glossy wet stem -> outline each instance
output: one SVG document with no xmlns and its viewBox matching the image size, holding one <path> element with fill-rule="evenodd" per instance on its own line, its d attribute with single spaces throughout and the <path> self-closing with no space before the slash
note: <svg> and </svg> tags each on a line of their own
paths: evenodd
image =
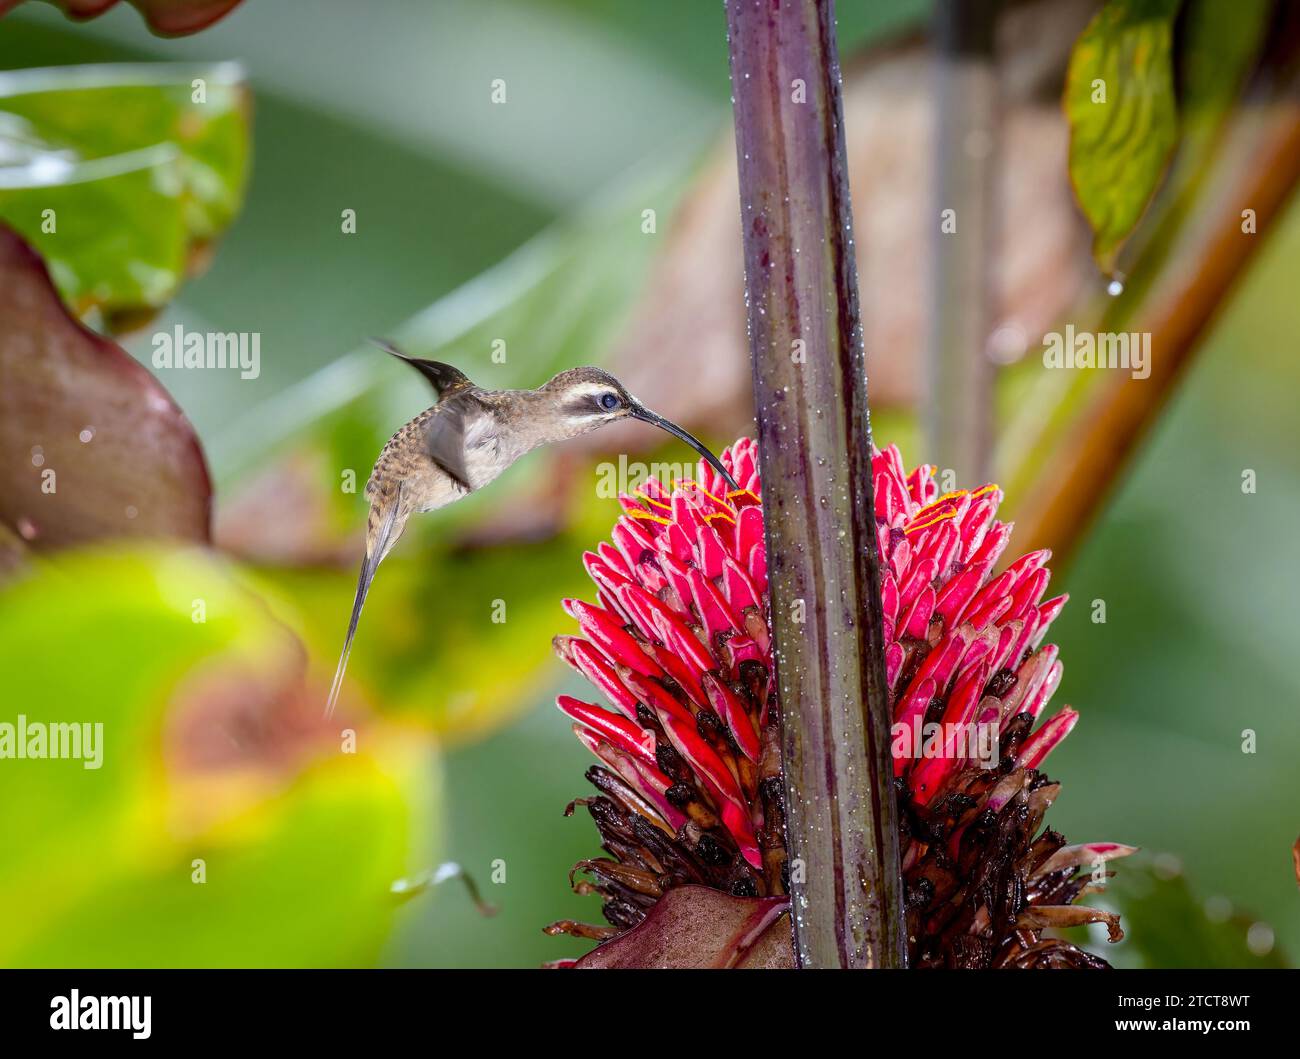
<svg viewBox="0 0 1300 1059">
<path fill-rule="evenodd" d="M 783 761 L 795 955 L 803 967 L 900 967 L 906 963 L 896 808 L 892 788 L 865 368 L 853 251 L 833 10 L 830 0 L 727 0 L 750 339 L 763 487 L 775 663 L 783 720 Z"/>
</svg>

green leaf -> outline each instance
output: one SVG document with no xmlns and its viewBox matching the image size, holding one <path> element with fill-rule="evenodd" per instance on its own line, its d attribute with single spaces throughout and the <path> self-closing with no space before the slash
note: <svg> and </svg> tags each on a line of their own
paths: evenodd
<svg viewBox="0 0 1300 1059">
<path fill-rule="evenodd" d="M 433 777 L 431 750 L 418 731 L 347 718 L 357 733 L 356 753 L 340 753 L 338 725 L 322 725 L 317 690 L 301 683 L 301 649 L 291 631 L 223 565 L 200 551 L 69 553 L 0 594 L 0 663 L 6 701 L 0 724 L 101 724 L 99 768 L 70 759 L 0 759 L 0 803 L 23 810 L 0 815 L 0 905 L 25 910 L 0 932 L 0 961 L 6 965 L 328 965 L 374 961 L 391 926 L 397 902 L 389 887 L 410 872 L 431 867 Z"/>
<path fill-rule="evenodd" d="M 649 172 L 643 171 L 553 225 L 493 267 L 432 304 L 387 336 L 412 355 L 454 363 L 483 387 L 535 386 L 565 367 L 602 362 L 667 235 L 642 233 L 642 209 L 653 208 L 663 224 L 683 190 L 685 162 L 680 158 Z M 259 461 L 284 462 L 297 453 L 326 451 L 337 468 L 357 468 L 362 483 L 381 446 L 402 422 L 432 402 L 427 382 L 368 343 L 238 418 L 224 435 L 209 441 L 217 466 L 243 472 Z M 360 504 L 358 494 L 341 494 L 335 474 L 325 484 L 330 501 L 353 521 Z M 458 513 L 477 506 L 480 499 L 476 494 L 454 508 Z"/>
<path fill-rule="evenodd" d="M 1117 966 L 1163 968 L 1276 968 L 1289 966 L 1284 953 L 1272 943 L 1272 929 L 1231 906 L 1225 899 L 1201 900 L 1194 894 L 1176 860 L 1168 856 L 1122 861 L 1106 887 L 1104 904 L 1119 910 L 1126 938 L 1118 944 L 1101 946 L 1095 950 Z"/>
<path fill-rule="evenodd" d="M 1156 190 L 1178 133 L 1171 60 L 1172 27 L 1180 0 L 1112 0 L 1094 18 L 1075 45 L 1068 68 L 1064 104 L 1071 131 L 1069 170 L 1077 199 L 1094 232 L 1093 254 L 1103 272 L 1112 273 L 1120 246 L 1138 222 Z"/>
<path fill-rule="evenodd" d="M 1260 52 L 1274 8 L 1272 0 L 1240 0 L 1230 6 L 1213 0 L 1191 0 L 1187 8 L 1180 60 L 1182 71 L 1180 79 L 1183 135 L 1186 140 L 1207 138 L 1221 123 Z"/>
<path fill-rule="evenodd" d="M 201 251 L 229 225 L 242 203 L 248 161 L 249 123 L 247 96 L 240 68 L 228 63 L 209 66 L 121 65 L 36 69 L 0 73 L 0 217 L 26 237 L 47 260 L 63 297 L 79 316 L 100 309 L 111 322 L 150 313 L 166 303 L 201 257 Z"/>
<path fill-rule="evenodd" d="M 435 513 L 432 533 L 419 533 L 423 540 L 404 541 L 381 565 L 362 617 L 342 693 L 342 702 L 362 703 L 386 714 L 433 726 L 442 741 L 457 744 L 481 738 L 531 704 L 540 690 L 563 674 L 550 644 L 556 633 L 572 631 L 573 623 L 560 606 L 563 598 L 591 590 L 580 556 L 602 538 L 621 510 L 616 501 L 593 498 L 574 512 L 573 523 L 541 540 L 504 547 L 455 549 Z M 259 573 L 267 587 L 292 600 L 303 617 L 303 638 L 319 677 L 327 681 L 340 651 L 357 579 L 352 564 L 340 569 L 265 567 Z"/>
</svg>

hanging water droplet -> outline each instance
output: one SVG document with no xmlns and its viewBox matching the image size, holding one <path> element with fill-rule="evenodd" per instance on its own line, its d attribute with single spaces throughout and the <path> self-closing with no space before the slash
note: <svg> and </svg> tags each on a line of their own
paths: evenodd
<svg viewBox="0 0 1300 1059">
<path fill-rule="evenodd" d="M 1117 276 L 1110 280 L 1107 286 L 1107 293 L 1113 297 L 1117 297 L 1123 293 L 1124 289 L 1123 279 Z"/>
</svg>

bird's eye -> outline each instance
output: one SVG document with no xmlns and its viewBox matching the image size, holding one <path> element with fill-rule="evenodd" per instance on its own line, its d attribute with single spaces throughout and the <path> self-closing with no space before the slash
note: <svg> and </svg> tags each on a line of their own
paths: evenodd
<svg viewBox="0 0 1300 1059">
<path fill-rule="evenodd" d="M 617 394 L 610 392 L 605 392 L 600 395 L 598 399 L 601 408 L 605 410 L 610 411 L 617 409 L 620 405 L 621 401 Z"/>
</svg>

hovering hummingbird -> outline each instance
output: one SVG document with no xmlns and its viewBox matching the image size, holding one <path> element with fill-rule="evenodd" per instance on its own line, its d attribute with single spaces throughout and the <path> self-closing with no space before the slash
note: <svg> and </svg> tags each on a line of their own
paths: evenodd
<svg viewBox="0 0 1300 1059">
<path fill-rule="evenodd" d="M 363 558 L 347 633 L 326 708 L 326 716 L 333 714 L 362 608 L 378 566 L 399 539 L 411 514 L 440 509 L 489 484 L 524 454 L 544 444 L 565 440 L 628 417 L 645 421 L 686 442 L 734 488 L 738 485 L 716 456 L 688 431 L 642 405 L 611 374 L 595 367 L 578 367 L 561 372 L 536 390 L 488 390 L 477 386 L 457 368 L 440 362 L 409 357 L 389 343 L 371 339 L 377 346 L 414 367 L 432 384 L 438 400 L 399 429 L 382 449 L 364 491 L 370 505 Z"/>
</svg>

